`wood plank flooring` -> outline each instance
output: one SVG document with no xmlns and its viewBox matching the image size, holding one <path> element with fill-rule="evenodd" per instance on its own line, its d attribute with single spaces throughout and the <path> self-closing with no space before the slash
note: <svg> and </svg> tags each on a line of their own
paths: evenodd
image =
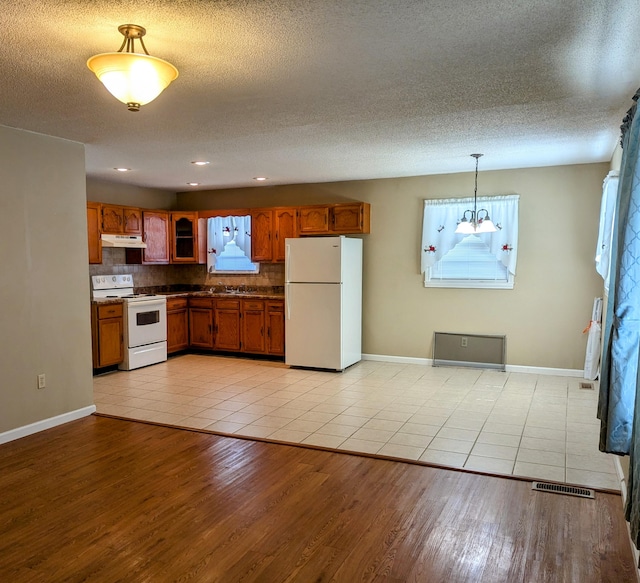
<svg viewBox="0 0 640 583">
<path fill-rule="evenodd" d="M 0 446 L 0 582 L 266 582 L 555 582 L 636 582 L 620 496 L 598 492 L 594 500 L 531 491 L 531 483 L 291 446 L 229 438 L 122 420 L 92 416 Z"/>
</svg>

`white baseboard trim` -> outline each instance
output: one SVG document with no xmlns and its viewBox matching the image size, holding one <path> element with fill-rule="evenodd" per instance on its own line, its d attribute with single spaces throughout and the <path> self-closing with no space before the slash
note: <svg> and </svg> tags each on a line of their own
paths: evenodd
<svg viewBox="0 0 640 583">
<path fill-rule="evenodd" d="M 96 406 L 92 405 L 78 410 L 72 411 L 11 430 L 0 433 L 0 444 L 6 443 L 62 424 L 88 416 L 92 414 L 96 411 Z"/>
<path fill-rule="evenodd" d="M 506 372 L 512 372 L 534 374 L 575 377 L 583 378 L 584 371 L 580 369 L 567 369 L 513 365 L 506 365 Z M 385 355 L 367 354 L 362 354 L 362 360 L 372 361 L 387 362 L 402 364 L 411 364 L 428 366 L 432 366 L 433 360 L 429 358 L 406 357 Z"/>
</svg>

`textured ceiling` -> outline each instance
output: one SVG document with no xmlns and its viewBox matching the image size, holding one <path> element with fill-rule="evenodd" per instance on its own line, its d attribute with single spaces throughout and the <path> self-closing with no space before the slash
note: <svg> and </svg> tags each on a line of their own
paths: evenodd
<svg viewBox="0 0 640 583">
<path fill-rule="evenodd" d="M 23 0 L 3 3 L 0 19 L 3 40 L 0 55 L 0 124 L 86 143 L 87 175 L 100 179 L 178 191 L 190 190 L 186 183 L 195 180 L 205 189 L 256 185 L 253 176 L 269 176 L 268 185 L 420 175 L 474 170 L 470 153 L 483 152 L 480 170 L 608 161 L 618 138 L 620 122 L 640 81 L 640 12 L 636 0 L 215 0 L 110 0 Z M 93 54 L 118 50 L 122 38 L 116 27 L 127 22 L 145 26 L 148 53 L 172 62 L 180 72 L 179 78 L 152 103 L 133 113 L 110 95 L 85 65 Z M 198 168 L 189 162 L 200 158 L 212 163 Z M 133 169 L 125 175 L 112 170 L 119 165 Z"/>
</svg>

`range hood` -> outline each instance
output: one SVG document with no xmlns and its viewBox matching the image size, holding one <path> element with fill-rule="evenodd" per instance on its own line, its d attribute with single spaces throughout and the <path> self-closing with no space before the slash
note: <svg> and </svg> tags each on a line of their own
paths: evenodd
<svg viewBox="0 0 640 583">
<path fill-rule="evenodd" d="M 101 234 L 102 247 L 135 248 L 143 249 L 147 247 L 141 236 Z"/>
</svg>

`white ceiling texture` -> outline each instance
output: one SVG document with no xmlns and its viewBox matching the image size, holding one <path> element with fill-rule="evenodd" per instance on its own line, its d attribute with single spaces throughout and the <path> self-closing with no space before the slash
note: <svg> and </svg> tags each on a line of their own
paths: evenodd
<svg viewBox="0 0 640 583">
<path fill-rule="evenodd" d="M 177 191 L 187 191 L 190 180 L 202 183 L 196 190 L 257 185 L 253 177 L 268 176 L 268 184 L 321 182 L 473 171 L 475 162 L 468 154 L 482 152 L 481 170 L 609 161 L 618 138 L 620 123 L 640 82 L 640 11 L 636 0 L 138 0 L 134 2 L 115 0 L 23 0 L 3 3 L 0 13 L 0 124 L 86 143 L 87 175 L 99 179 Z M 181 76 L 154 101 L 134 114 L 109 94 L 85 65 L 90 55 L 118 50 L 122 37 L 116 27 L 127 22 L 145 26 L 148 53 L 174 63 Z M 195 167 L 191 160 L 210 160 L 209 166 Z M 112 170 L 121 166 L 133 169 L 125 175 Z"/>
</svg>

